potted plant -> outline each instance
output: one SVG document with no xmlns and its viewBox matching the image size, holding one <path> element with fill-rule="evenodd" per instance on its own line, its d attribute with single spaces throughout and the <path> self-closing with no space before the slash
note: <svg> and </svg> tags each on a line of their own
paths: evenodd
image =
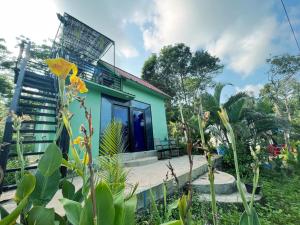
<svg viewBox="0 0 300 225">
<path fill-rule="evenodd" d="M 245 185 L 246 189 L 249 194 L 252 194 L 253 190 L 253 186 L 252 182 L 248 182 L 250 183 L 245 183 Z M 262 185 L 261 187 L 261 185 L 257 185 L 255 192 L 256 196 L 257 195 L 260 193 Z"/>
</svg>

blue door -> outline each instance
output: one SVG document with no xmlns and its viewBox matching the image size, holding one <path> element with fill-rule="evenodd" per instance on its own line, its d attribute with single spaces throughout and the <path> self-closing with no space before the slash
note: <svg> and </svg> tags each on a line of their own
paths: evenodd
<svg viewBox="0 0 300 225">
<path fill-rule="evenodd" d="M 146 133 L 145 124 L 146 126 L 145 119 L 145 115 L 144 110 L 134 109 L 132 111 L 133 133 L 133 147 L 134 151 L 144 151 L 147 149 L 146 144 Z"/>
</svg>

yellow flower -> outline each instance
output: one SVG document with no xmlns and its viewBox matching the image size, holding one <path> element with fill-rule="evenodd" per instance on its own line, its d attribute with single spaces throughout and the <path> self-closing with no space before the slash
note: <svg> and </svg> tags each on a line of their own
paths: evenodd
<svg viewBox="0 0 300 225">
<path fill-rule="evenodd" d="M 77 86 L 77 90 L 81 93 L 86 93 L 88 90 L 84 82 L 85 81 L 83 81 L 79 78 Z"/>
<path fill-rule="evenodd" d="M 85 82 L 78 77 L 79 76 L 73 75 L 70 78 L 70 83 L 74 86 L 75 86 L 77 90 L 81 93 L 84 93 L 88 91 L 88 89 L 86 87 Z"/>
<path fill-rule="evenodd" d="M 51 72 L 57 76 L 62 79 L 66 79 L 67 75 L 71 72 L 72 69 L 72 76 L 75 75 L 76 77 L 78 70 L 78 69 L 76 65 L 62 58 L 56 58 L 54 59 L 49 59 L 45 60 L 45 62 L 48 66 Z"/>
<path fill-rule="evenodd" d="M 83 141 L 83 137 L 79 136 L 73 140 L 73 144 L 76 145 L 77 144 L 81 144 Z"/>
<path fill-rule="evenodd" d="M 78 82 L 80 78 L 79 77 L 75 75 L 71 75 L 70 79 L 70 83 L 73 84 L 75 84 L 75 86 Z"/>
</svg>

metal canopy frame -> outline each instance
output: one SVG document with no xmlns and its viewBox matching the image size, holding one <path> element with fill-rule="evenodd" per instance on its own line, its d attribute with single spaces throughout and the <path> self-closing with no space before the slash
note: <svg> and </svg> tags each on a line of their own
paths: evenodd
<svg viewBox="0 0 300 225">
<path fill-rule="evenodd" d="M 115 64 L 115 42 L 111 39 L 75 18 L 65 12 L 64 15 L 57 14 L 58 18 L 61 23 L 58 30 L 54 43 L 58 48 L 62 49 L 66 52 L 70 53 L 75 54 L 80 58 L 85 61 L 97 63 L 106 53 L 113 45 L 114 51 L 113 56 L 114 66 Z"/>
</svg>

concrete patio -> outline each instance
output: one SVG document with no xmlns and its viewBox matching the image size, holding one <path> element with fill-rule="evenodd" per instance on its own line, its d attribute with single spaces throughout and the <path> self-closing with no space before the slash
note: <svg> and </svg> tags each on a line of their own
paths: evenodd
<svg viewBox="0 0 300 225">
<path fill-rule="evenodd" d="M 131 167 L 125 167 L 128 172 L 127 189 L 128 192 L 134 184 L 138 183 L 137 193 L 138 201 L 138 209 L 145 207 L 149 202 L 149 191 L 151 188 L 154 195 L 157 200 L 163 198 L 163 193 L 162 189 L 163 185 L 163 181 L 166 177 L 168 170 L 167 165 L 170 161 L 179 180 L 179 184 L 181 187 L 187 182 L 188 178 L 189 165 L 187 156 L 183 156 L 165 160 L 158 160 L 150 164 Z M 207 170 L 207 163 L 205 157 L 200 155 L 194 155 L 193 175 L 192 173 L 193 179 L 195 179 L 204 174 Z M 7 200 L 12 199 L 14 195 L 14 191 L 10 191 L 2 194 L 0 201 L 5 208 L 9 210 L 13 208 L 15 204 L 13 200 Z M 62 198 L 61 191 L 58 191 L 52 200 L 47 206 L 49 208 L 55 208 L 56 213 L 62 214 L 64 211 L 58 199 Z M 168 192 L 169 194 L 173 192 L 176 188 L 174 184 L 174 179 L 170 175 L 169 171 L 169 178 L 167 182 Z M 78 190 L 81 185 L 81 180 L 77 177 L 72 180 Z M 217 157 L 215 159 L 219 163 L 221 158 Z"/>
</svg>

